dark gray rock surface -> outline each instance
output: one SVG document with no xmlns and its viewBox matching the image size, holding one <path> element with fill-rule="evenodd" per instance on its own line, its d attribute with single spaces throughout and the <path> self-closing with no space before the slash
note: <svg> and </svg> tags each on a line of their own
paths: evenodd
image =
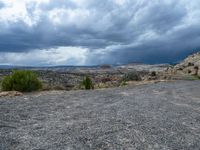
<svg viewBox="0 0 200 150">
<path fill-rule="evenodd" d="M 102 149 L 118 150 L 149 149 L 183 149 L 200 150 L 200 81 L 178 81 L 176 82 L 162 83 L 143 85 L 135 87 L 129 87 L 88 91 L 57 91 L 29 94 L 19 97 L 8 97 L 0 98 L 0 150 L 71 150 L 75 149 L 79 150 Z"/>
</svg>

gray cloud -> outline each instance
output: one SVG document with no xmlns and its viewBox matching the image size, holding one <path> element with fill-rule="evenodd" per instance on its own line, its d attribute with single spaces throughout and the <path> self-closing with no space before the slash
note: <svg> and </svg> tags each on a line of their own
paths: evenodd
<svg viewBox="0 0 200 150">
<path fill-rule="evenodd" d="M 4 3 L 0 1 L 0 9 L 4 7 Z"/>
<path fill-rule="evenodd" d="M 67 1 L 63 0 L 59 1 L 53 0 L 48 3 L 44 3 L 30 2 L 25 5 L 24 16 L 15 16 L 15 18 L 7 18 L 0 22 L 1 31 L 0 32 L 0 52 L 5 53 L 13 52 L 18 53 L 62 47 L 79 47 L 89 50 L 85 64 L 118 63 L 143 62 L 148 63 L 157 63 L 174 62 L 178 61 L 190 53 L 196 51 L 200 48 L 200 24 L 198 20 L 200 19 L 200 10 L 196 6 L 200 3 L 196 0 L 192 2 L 185 0 L 173 1 L 169 0 L 157 1 L 143 0 L 110 0 L 106 1 L 98 0 L 85 0 L 81 1 L 71 0 Z M 7 7 L 6 1 L 0 1 L 0 20 L 1 18 L 1 11 Z M 12 10 L 7 13 L 13 13 Z"/>
</svg>

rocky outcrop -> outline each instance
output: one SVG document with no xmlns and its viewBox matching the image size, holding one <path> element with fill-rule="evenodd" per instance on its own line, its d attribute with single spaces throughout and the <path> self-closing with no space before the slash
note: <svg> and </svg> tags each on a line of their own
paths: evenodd
<svg viewBox="0 0 200 150">
<path fill-rule="evenodd" d="M 173 69 L 174 73 L 180 74 L 193 75 L 200 77 L 200 52 L 193 54 L 188 57 L 183 61 L 179 64 L 177 64 L 176 67 L 175 65 Z"/>
</svg>

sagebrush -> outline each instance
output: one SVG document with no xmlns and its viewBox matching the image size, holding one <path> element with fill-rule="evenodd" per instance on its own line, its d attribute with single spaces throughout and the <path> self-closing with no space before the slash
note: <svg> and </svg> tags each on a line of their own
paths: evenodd
<svg viewBox="0 0 200 150">
<path fill-rule="evenodd" d="M 93 89 L 94 89 L 94 88 L 91 78 L 88 76 L 86 76 L 84 80 L 83 79 L 82 84 L 86 90 Z"/>
<path fill-rule="evenodd" d="M 14 70 L 11 75 L 4 77 L 1 84 L 3 92 L 4 91 L 12 91 L 29 92 L 38 90 L 42 88 L 42 84 L 40 80 L 38 79 L 36 74 L 34 72 L 25 70 Z"/>
<path fill-rule="evenodd" d="M 130 72 L 126 73 L 123 77 L 123 81 L 141 81 L 142 79 L 140 75 L 138 74 L 140 73 L 134 72 Z"/>
</svg>

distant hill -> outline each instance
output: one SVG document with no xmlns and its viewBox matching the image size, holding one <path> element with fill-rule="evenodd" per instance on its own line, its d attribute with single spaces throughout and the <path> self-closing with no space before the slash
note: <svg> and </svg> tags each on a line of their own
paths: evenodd
<svg viewBox="0 0 200 150">
<path fill-rule="evenodd" d="M 20 66 L 4 65 L 0 65 L 0 69 L 22 69 L 37 70 L 71 70 L 79 68 L 96 68 L 100 66 L 40 66 L 42 67 L 38 66 Z"/>
</svg>

